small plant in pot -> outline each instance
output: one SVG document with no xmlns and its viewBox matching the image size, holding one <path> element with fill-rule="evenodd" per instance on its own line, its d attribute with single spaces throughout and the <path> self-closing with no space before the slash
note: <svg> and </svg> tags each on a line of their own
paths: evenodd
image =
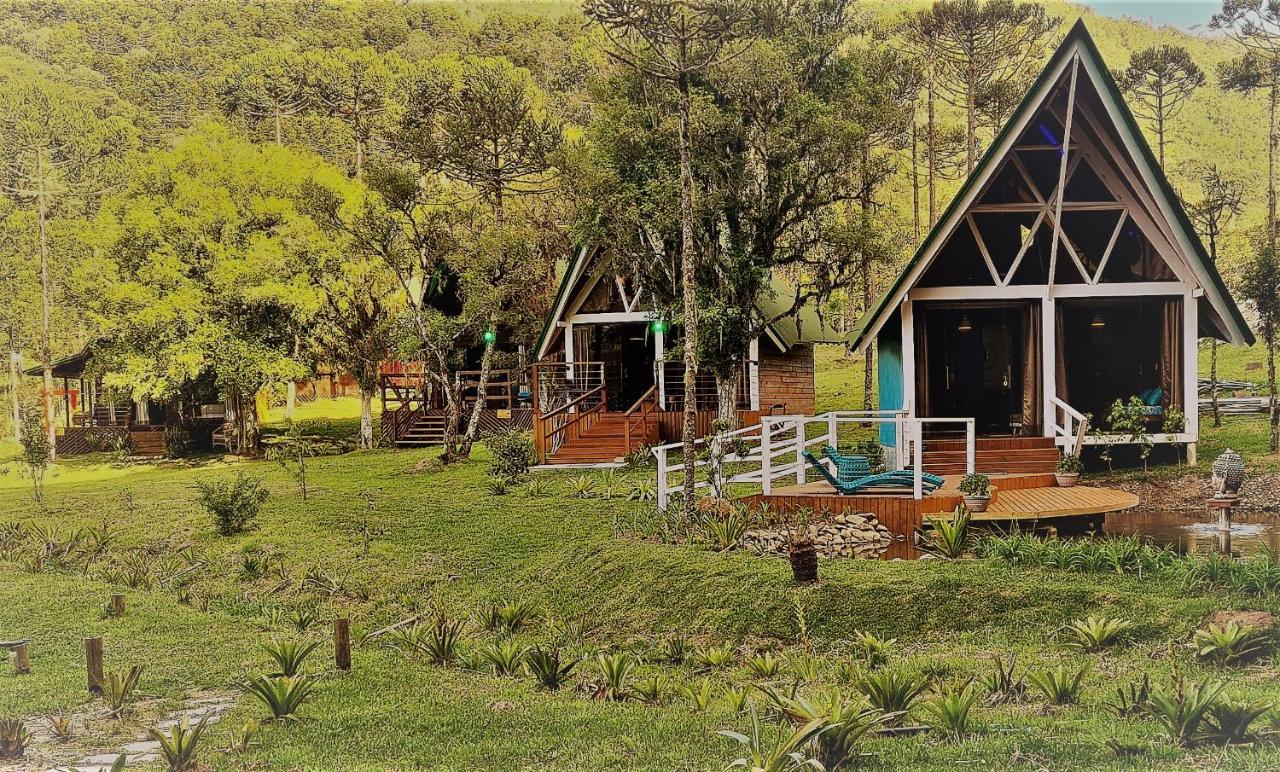
<svg viewBox="0 0 1280 772">
<path fill-rule="evenodd" d="M 1077 484 L 1080 476 L 1082 465 L 1080 459 L 1076 456 L 1072 454 L 1063 454 L 1057 463 L 1055 476 L 1058 487 L 1071 487 Z"/>
<path fill-rule="evenodd" d="M 990 501 L 990 481 L 988 476 L 983 474 L 967 474 L 962 480 L 959 486 L 959 490 L 963 494 L 966 509 L 971 512 L 985 512 Z"/>
<path fill-rule="evenodd" d="M 809 518 L 804 517 L 787 529 L 788 556 L 793 573 L 793 578 L 797 584 L 812 584 L 818 581 L 818 556 L 815 541 L 809 526 Z"/>
</svg>

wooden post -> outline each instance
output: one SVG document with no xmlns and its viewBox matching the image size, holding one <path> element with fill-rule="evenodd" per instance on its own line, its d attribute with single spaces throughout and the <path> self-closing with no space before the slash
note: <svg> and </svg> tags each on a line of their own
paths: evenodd
<svg viewBox="0 0 1280 772">
<path fill-rule="evenodd" d="M 668 452 L 666 446 L 657 448 L 657 493 L 658 509 L 666 511 L 668 495 L 667 486 L 668 463 L 667 454 Z"/>
<path fill-rule="evenodd" d="M 103 638 L 99 636 L 84 638 L 84 644 L 86 659 L 87 682 L 88 690 L 91 694 L 100 695 L 103 690 Z"/>
<path fill-rule="evenodd" d="M 350 624 L 348 618 L 338 618 L 333 620 L 333 631 L 335 651 L 335 662 L 338 669 L 344 672 L 349 672 L 352 666 L 351 653 Z"/>
<path fill-rule="evenodd" d="M 115 593 L 111 595 L 111 616 L 119 618 L 125 615 L 126 608 L 125 595 L 122 593 Z"/>
<path fill-rule="evenodd" d="M 31 670 L 28 647 L 28 643 L 17 643 L 14 648 L 14 675 L 30 674 Z"/>
</svg>

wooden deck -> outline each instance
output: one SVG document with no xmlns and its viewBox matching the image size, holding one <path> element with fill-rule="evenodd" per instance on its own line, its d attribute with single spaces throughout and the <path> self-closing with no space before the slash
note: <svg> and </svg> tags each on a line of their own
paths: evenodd
<svg viewBox="0 0 1280 772">
<path fill-rule="evenodd" d="M 962 502 L 964 496 L 957 490 L 962 475 L 948 475 L 943 487 L 919 500 L 913 499 L 909 491 L 901 490 L 870 491 L 856 495 L 840 495 L 825 481 L 775 488 L 769 496 L 758 494 L 742 498 L 749 507 L 766 504 L 774 510 L 782 513 L 805 509 L 834 514 L 845 512 L 874 513 L 887 528 L 905 536 L 918 528 L 928 517 L 951 514 Z M 1057 487 L 1053 474 L 991 475 L 992 499 L 986 512 L 973 514 L 974 521 L 996 521 L 1048 520 L 1054 518 L 1099 515 L 1131 509 L 1138 504 L 1137 496 L 1121 491 L 1087 486 Z"/>
</svg>

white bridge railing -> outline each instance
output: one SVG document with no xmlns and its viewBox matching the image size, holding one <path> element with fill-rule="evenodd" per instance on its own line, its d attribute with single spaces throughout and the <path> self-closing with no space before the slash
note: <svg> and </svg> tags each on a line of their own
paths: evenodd
<svg viewBox="0 0 1280 772">
<path fill-rule="evenodd" d="M 914 499 L 923 498 L 923 432 L 925 424 L 961 424 L 965 430 L 966 469 L 971 474 L 975 467 L 975 423 L 973 418 L 918 418 L 904 411 L 835 411 L 813 416 L 763 416 L 760 424 L 696 440 L 695 488 L 709 488 L 715 496 L 724 496 L 727 486 L 742 484 L 758 486 L 762 494 L 771 495 L 775 481 L 784 480 L 799 485 L 805 484 L 808 465 L 803 452 L 828 445 L 837 446 L 842 426 L 869 427 L 890 424 L 895 427 L 895 444 L 885 456 L 885 470 L 912 470 Z M 684 492 L 683 475 L 685 464 L 682 442 L 653 447 L 652 451 L 657 460 L 657 496 L 659 508 L 665 509 L 672 495 Z M 827 467 L 835 474 L 833 462 L 826 460 Z M 823 458 L 820 450 L 813 455 Z"/>
</svg>

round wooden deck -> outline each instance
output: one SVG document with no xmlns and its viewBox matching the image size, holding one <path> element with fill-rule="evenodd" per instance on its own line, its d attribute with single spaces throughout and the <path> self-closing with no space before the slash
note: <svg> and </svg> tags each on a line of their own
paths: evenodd
<svg viewBox="0 0 1280 772">
<path fill-rule="evenodd" d="M 1010 490 L 996 490 L 986 511 L 972 515 L 974 521 L 1042 519 L 1088 515 L 1097 515 L 1127 510 L 1136 506 L 1139 502 L 1137 495 L 1118 490 L 1077 485 L 1069 488 L 1056 487 L 1045 487 Z"/>
</svg>

